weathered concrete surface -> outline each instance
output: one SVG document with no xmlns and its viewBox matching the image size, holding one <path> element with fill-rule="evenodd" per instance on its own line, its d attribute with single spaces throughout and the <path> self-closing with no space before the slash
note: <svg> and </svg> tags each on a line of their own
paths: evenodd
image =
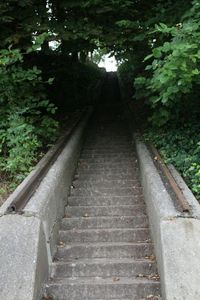
<svg viewBox="0 0 200 300">
<path fill-rule="evenodd" d="M 60 219 L 64 216 L 64 208 L 67 202 L 67 199 L 72 180 L 80 153 L 82 143 L 83 135 L 87 120 L 84 120 L 77 130 L 75 134 L 71 137 L 67 145 L 63 151 L 49 171 L 40 185 L 37 191 L 27 205 L 24 211 L 27 213 L 35 214 L 42 220 L 47 241 L 50 246 L 49 252 L 50 258 L 54 255 L 57 241 L 56 238 L 58 231 Z"/>
<path fill-rule="evenodd" d="M 121 278 L 121 280 L 114 282 L 112 278 L 100 278 L 96 277 L 91 282 L 91 278 L 83 278 L 78 280 L 74 278 L 66 279 L 59 280 L 58 282 L 54 282 L 50 283 L 48 289 L 53 299 L 66 300 L 72 299 L 75 300 L 89 299 L 96 300 L 103 296 L 104 300 L 113 298 L 120 297 L 119 299 L 123 299 L 126 297 L 132 297 L 132 299 L 145 299 L 143 296 L 144 294 L 149 295 L 154 295 L 159 293 L 159 282 L 153 280 L 143 279 L 138 279 L 125 277 Z"/>
<path fill-rule="evenodd" d="M 80 299 L 95 300 L 104 298 L 105 300 L 118 298 L 123 299 L 148 299 L 150 294 L 155 300 L 160 294 L 159 279 L 153 254 L 153 245 L 150 239 L 148 221 L 145 210 L 141 186 L 139 182 L 137 161 L 128 131 L 120 115 L 121 107 L 117 109 L 112 107 L 111 111 L 107 110 L 97 112 L 90 127 L 87 138 L 84 144 L 83 152 L 87 151 L 87 155 L 101 149 L 101 158 L 86 157 L 80 159 L 72 187 L 65 216 L 62 221 L 59 236 L 58 250 L 52 265 L 51 279 L 46 286 L 46 298 L 72 300 Z M 130 216 L 126 206 L 133 211 L 133 207 L 140 205 L 140 210 Z M 112 176 L 117 174 L 122 176 L 122 170 L 127 179 L 112 180 Z M 112 151 L 112 159 L 106 157 L 109 146 Z M 108 171 L 110 178 L 105 180 L 104 176 Z M 85 171 L 90 171 L 84 180 Z M 126 157 L 128 152 L 133 154 Z M 152 269 L 152 262 L 155 268 Z M 117 212 L 117 216 L 112 215 Z M 90 182 L 86 181 L 90 178 Z"/>
<path fill-rule="evenodd" d="M 49 267 L 51 263 L 57 241 L 60 222 L 65 212 L 64 208 L 67 202 L 68 193 L 76 165 L 82 143 L 84 131 L 91 112 L 88 112 L 87 116 L 83 120 L 70 138 L 65 148 L 50 169 L 33 196 L 25 208 L 23 215 L 7 215 L 6 210 L 17 193 L 21 191 L 29 178 L 33 175 L 35 171 L 32 172 L 3 205 L 0 211 L 0 241 L 1 245 L 0 258 L 0 300 L 39 300 L 42 292 L 41 290 L 45 281 L 47 280 L 49 273 Z"/>
<path fill-rule="evenodd" d="M 164 300 L 200 300 L 200 287 L 199 283 L 200 277 L 200 221 L 192 217 L 190 218 L 186 215 L 181 215 L 177 212 L 171 199 L 163 184 L 163 183 L 156 169 L 149 153 L 145 145 L 140 141 L 136 139 L 136 146 L 140 167 L 142 184 L 151 228 L 151 232 L 155 247 L 155 250 L 158 263 L 158 267 L 161 278 L 162 294 Z M 190 197 L 190 205 L 192 201 Z"/>
<path fill-rule="evenodd" d="M 170 300 L 172 299 L 177 300 L 187 300 L 191 299 L 196 300 L 200 299 L 200 260 L 200 222 L 199 220 L 183 218 L 176 218 L 169 220 L 162 220 L 160 227 L 161 227 L 161 243 L 163 259 L 162 266 L 163 264 L 164 287 L 164 291 L 165 299 Z"/>
<path fill-rule="evenodd" d="M 58 278 L 81 277 L 101 277 L 105 278 L 110 277 L 128 277 L 135 276 L 135 274 L 146 274 L 148 278 L 148 276 L 152 274 L 156 274 L 157 270 L 156 262 L 149 260 L 135 260 L 131 258 L 124 258 L 123 261 L 116 259 L 111 259 L 100 258 L 96 259 L 80 259 L 75 263 L 70 261 L 62 262 L 58 262 L 53 265 L 52 276 Z"/>
<path fill-rule="evenodd" d="M 62 241 L 62 243 L 84 243 L 105 242 L 118 242 L 127 243 L 131 241 L 134 242 L 149 240 L 149 229 L 147 228 L 135 228 L 137 229 L 127 228 L 123 229 L 119 228 L 121 229 L 90 229 L 86 230 L 86 229 L 79 230 L 75 229 L 71 230 L 64 231 L 66 230 L 61 230 L 59 235 L 60 237 L 60 241 Z"/>
<path fill-rule="evenodd" d="M 40 299 L 41 293 L 42 291 L 37 288 L 47 278 L 48 272 L 47 251 L 44 233 L 39 219 L 35 217 L 27 217 L 16 215 L 5 215 L 0 218 L 0 243 L 1 247 L 0 254 L 0 300 L 15 300 Z"/>
<path fill-rule="evenodd" d="M 101 217 L 103 216 L 97 217 L 88 217 L 90 216 L 84 217 L 79 217 L 63 218 L 61 227 L 63 230 L 84 229 L 93 229 L 124 228 L 147 228 L 148 226 L 148 221 L 147 216 L 143 215 L 139 215 L 135 216 L 123 216 L 113 217 L 107 216 L 109 217 Z"/>
</svg>

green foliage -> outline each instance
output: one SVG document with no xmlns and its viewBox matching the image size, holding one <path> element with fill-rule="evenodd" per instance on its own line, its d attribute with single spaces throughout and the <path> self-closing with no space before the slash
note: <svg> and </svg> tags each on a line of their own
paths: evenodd
<svg viewBox="0 0 200 300">
<path fill-rule="evenodd" d="M 122 63 L 119 69 L 120 75 L 128 91 L 128 98 L 132 99 L 134 91 L 137 98 L 142 99 L 141 104 L 145 99 L 152 112 L 151 122 L 156 125 L 162 126 L 168 122 L 177 119 L 188 119 L 192 111 L 193 118 L 199 118 L 199 101 L 200 85 L 199 80 L 200 50 L 200 5 L 199 0 L 192 1 L 178 0 L 161 0 L 157 1 L 141 0 L 78 0 L 74 1 L 62 0 L 58 1 L 54 0 L 8 0 L 0 4 L 0 137 L 2 157 L 0 163 L 3 169 L 14 176 L 27 172 L 36 160 L 36 154 L 45 144 L 52 141 L 57 125 L 52 116 L 55 112 L 55 106 L 47 100 L 46 94 L 48 90 L 49 96 L 59 107 L 61 111 L 64 106 L 68 107 L 78 108 L 91 103 L 92 99 L 88 98 L 96 83 L 104 75 L 94 64 L 88 63 L 88 53 L 100 48 L 101 49 L 94 59 L 98 60 L 105 50 L 115 55 L 118 60 Z M 53 51 L 49 46 L 48 41 L 56 42 L 57 46 Z M 195 160 L 190 163 L 190 168 L 199 169 Z M 188 174 L 193 171 L 188 168 Z"/>
<path fill-rule="evenodd" d="M 155 26 L 154 34 L 155 32 L 165 36 L 170 41 L 165 41 L 161 46 L 153 48 L 151 54 L 146 57 L 144 61 L 146 62 L 150 60 L 151 62 L 146 68 L 146 75 L 141 77 L 136 78 L 135 83 L 136 91 L 136 97 L 139 98 L 144 97 L 148 98 L 148 102 L 154 110 L 151 120 L 155 125 L 162 125 L 174 118 L 180 117 L 181 114 L 185 107 L 184 102 L 195 101 L 194 92 L 195 88 L 200 85 L 200 73 L 199 69 L 200 59 L 200 21 L 199 17 L 200 11 L 200 1 L 193 1 L 193 5 L 190 11 L 183 18 L 183 22 L 171 27 L 161 23 Z M 197 112 L 199 114 L 199 108 Z"/>
<path fill-rule="evenodd" d="M 180 171 L 183 176 L 196 197 L 200 200 L 200 128 L 199 124 L 188 123 L 181 126 L 178 129 L 176 123 L 175 126 L 166 127 L 158 129 L 152 128 L 148 129 L 144 136 L 146 141 L 153 143 L 157 146 L 161 153 L 167 163 L 171 163 Z"/>
<path fill-rule="evenodd" d="M 58 123 L 50 116 L 55 113 L 55 106 L 48 101 L 45 94 L 44 83 L 41 76 L 41 71 L 36 67 L 29 69 L 23 68 L 23 56 L 19 49 L 9 50 L 0 50 L 0 151 L 1 155 L 0 160 L 0 168 L 6 172 L 9 176 L 15 176 L 15 181 L 20 181 L 27 173 L 37 160 L 37 156 L 38 150 L 46 146 L 54 141 Z"/>
</svg>

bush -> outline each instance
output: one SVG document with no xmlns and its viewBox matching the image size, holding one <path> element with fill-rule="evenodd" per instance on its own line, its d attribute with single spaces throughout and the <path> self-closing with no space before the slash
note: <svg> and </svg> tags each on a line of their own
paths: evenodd
<svg viewBox="0 0 200 300">
<path fill-rule="evenodd" d="M 41 72 L 37 67 L 27 68 L 23 68 L 23 56 L 20 50 L 4 50 L 0 50 L 0 150 L 1 154 L 0 161 L 0 165 L 1 169 L 18 182 L 28 173 L 37 160 L 37 156 L 38 150 L 47 146 L 55 140 L 55 134 L 58 128 L 58 124 L 52 117 L 56 110 L 55 106 L 46 99 L 44 84 L 41 76 Z M 53 80 L 49 80 L 46 84 L 51 82 Z"/>
<path fill-rule="evenodd" d="M 150 60 L 151 62 L 146 68 L 146 76 L 140 76 L 135 80 L 136 94 L 136 98 L 147 98 L 150 105 L 153 110 L 153 114 L 151 118 L 152 123 L 155 125 L 161 126 L 169 121 L 174 119 L 188 117 L 188 111 L 192 111 L 193 116 L 199 117 L 199 113 L 200 109 L 199 104 L 200 74 L 199 66 L 200 62 L 200 1 L 196 0 L 192 2 L 192 8 L 182 17 L 182 22 L 174 26 L 170 27 L 162 23 L 156 25 L 153 34 L 158 33 L 162 36 L 165 36 L 165 41 L 161 46 L 152 48 L 152 53 L 145 58 L 145 62 Z"/>
</svg>

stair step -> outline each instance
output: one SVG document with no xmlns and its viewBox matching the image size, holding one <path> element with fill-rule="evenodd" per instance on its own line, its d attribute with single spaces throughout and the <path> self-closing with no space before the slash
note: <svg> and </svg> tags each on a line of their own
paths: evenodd
<svg viewBox="0 0 200 300">
<path fill-rule="evenodd" d="M 124 148 L 130 148 L 130 140 L 126 139 L 127 140 L 117 141 L 117 139 L 113 140 L 108 138 L 107 139 L 103 139 L 94 141 L 95 140 L 86 141 L 85 143 L 85 147 L 87 148 L 94 147 L 102 149 L 102 148 L 105 149 L 105 144 L 106 146 L 106 148 L 118 146 Z"/>
<path fill-rule="evenodd" d="M 94 152 L 88 153 L 90 152 L 82 153 L 80 157 L 80 158 L 84 160 L 97 159 L 97 160 L 102 159 L 106 161 L 110 159 L 117 159 L 121 161 L 122 160 L 125 158 L 128 159 L 132 159 L 136 161 L 137 161 L 137 159 L 135 155 L 130 150 L 129 152 L 123 153 L 114 152 L 112 153 L 108 153 Z"/>
<path fill-rule="evenodd" d="M 84 147 L 84 151 L 89 152 L 93 151 L 93 152 L 110 153 L 121 152 L 119 153 L 123 152 L 127 152 L 131 150 L 132 149 L 130 145 L 107 145 L 106 147 L 102 145 L 97 146 L 93 145 L 88 145 Z"/>
<path fill-rule="evenodd" d="M 100 178 L 102 179 L 94 180 L 86 180 L 88 179 L 82 180 L 75 180 L 73 183 L 73 187 L 78 188 L 93 188 L 96 186 L 103 188 L 111 188 L 109 187 L 116 188 L 130 188 L 132 187 L 137 188 L 135 187 L 140 188 L 141 186 L 139 182 L 135 180 L 108 180 L 107 178 L 107 180 L 103 177 Z"/>
<path fill-rule="evenodd" d="M 96 176 L 97 174 L 100 175 L 111 176 L 115 175 L 114 176 L 118 175 L 123 176 L 132 176 L 134 179 L 134 176 L 139 176 L 139 173 L 138 168 L 129 168 L 127 169 L 123 168 L 118 169 L 114 168 L 116 169 L 99 169 L 98 171 L 94 169 L 87 169 L 77 170 L 76 173 L 78 175 L 74 175 L 77 176 L 94 175 Z"/>
<path fill-rule="evenodd" d="M 136 159 L 132 157 L 128 157 L 128 159 L 124 154 L 124 156 L 123 158 L 113 157 L 104 157 L 106 156 L 99 158 L 101 157 L 89 158 L 82 158 L 79 160 L 79 164 L 84 164 L 82 163 L 88 164 L 92 164 L 90 165 L 97 164 L 117 164 L 115 163 L 122 164 L 135 164 L 137 163 Z"/>
<path fill-rule="evenodd" d="M 81 183 L 82 181 L 93 182 L 102 180 L 102 177 L 104 181 L 108 181 L 113 180 L 117 181 L 122 180 L 132 180 L 136 182 L 140 181 L 139 180 L 139 176 L 135 175 L 137 174 L 124 175 L 119 173 L 117 174 L 113 172 L 113 174 L 111 175 L 103 174 L 103 177 L 102 174 L 92 174 L 82 173 L 75 175 L 74 179 L 75 181 L 79 181 Z"/>
<path fill-rule="evenodd" d="M 127 216 L 144 215 L 146 214 L 145 207 L 145 205 L 123 205 L 119 206 L 93 206 L 89 207 L 81 206 L 67 206 L 65 212 L 67 217 L 79 217 L 106 216 Z"/>
<path fill-rule="evenodd" d="M 104 132 L 99 130 L 91 132 L 88 136 L 85 141 L 87 144 L 87 142 L 91 142 L 105 140 L 115 141 L 119 143 L 127 140 L 130 141 L 130 136 L 126 134 L 128 133 L 124 131 L 122 132 L 117 132 L 117 129 L 115 129 L 115 135 L 110 136 L 110 132 L 107 132 L 107 128 L 105 133 L 105 130 Z M 113 128 L 111 129 L 108 130 L 113 132 Z M 98 132 L 98 136 L 97 134 Z M 119 140 L 120 138 L 120 141 Z"/>
<path fill-rule="evenodd" d="M 140 187 L 122 188 L 119 187 L 105 188 L 100 185 L 98 186 L 96 186 L 88 188 L 79 188 L 71 189 L 71 194 L 72 196 L 85 197 L 89 196 L 92 197 L 100 196 L 104 197 L 109 196 L 124 196 L 141 195 L 142 191 L 142 188 Z"/>
<path fill-rule="evenodd" d="M 81 157 L 87 156 L 85 157 L 90 157 L 94 156 L 94 157 L 98 156 L 103 157 L 116 157 L 114 156 L 120 157 L 129 156 L 129 154 L 132 158 L 133 156 L 136 157 L 135 150 L 130 147 L 123 151 L 114 151 L 111 149 L 104 150 L 102 149 L 95 149 L 89 150 L 83 149 L 81 153 Z"/>
<path fill-rule="evenodd" d="M 135 217 L 130 216 L 110 217 L 77 217 L 63 218 L 62 220 L 61 227 L 63 230 L 78 229 L 83 229 L 114 228 L 144 228 L 148 227 L 148 220 L 147 216 L 143 215 L 138 215 L 140 216 L 133 216 Z"/>
<path fill-rule="evenodd" d="M 151 256 L 153 252 L 153 247 L 152 243 L 121 243 L 92 243 L 91 244 L 87 243 L 73 243 L 66 245 L 59 246 L 55 258 L 57 260 L 65 260 L 71 258 L 79 259 L 80 258 L 125 258 L 123 257 L 130 258 L 139 259 L 144 258 L 147 256 Z"/>
<path fill-rule="evenodd" d="M 160 285 L 158 281 L 141 278 L 136 278 L 123 277 L 119 278 L 112 278 L 108 279 L 100 278 L 86 278 L 82 279 L 78 278 L 74 278 L 68 279 L 68 278 L 57 280 L 47 285 L 47 296 L 51 297 L 57 300 L 78 300 L 83 299 L 92 300 L 95 298 L 102 298 L 102 294 L 106 298 L 110 299 L 115 298 L 121 299 L 123 298 L 132 297 L 133 299 L 137 299 L 144 298 L 150 295 L 155 295 L 155 296 L 160 294 Z"/>
<path fill-rule="evenodd" d="M 124 163 L 117 162 L 115 163 L 109 162 L 107 163 L 95 163 L 91 164 L 84 163 L 80 163 L 78 167 L 78 170 L 96 170 L 96 173 L 98 170 L 119 169 L 124 170 L 128 170 L 130 171 L 136 168 L 136 163 L 132 162 L 128 162 Z"/>
<path fill-rule="evenodd" d="M 112 277 L 126 277 L 133 276 L 137 277 L 143 275 L 144 277 L 153 274 L 157 274 L 157 270 L 155 261 L 147 260 L 141 260 L 125 259 L 127 258 L 121 259 L 102 259 L 86 259 L 74 260 L 67 262 L 57 262 L 53 264 L 52 269 L 51 278 L 80 277 L 101 277 L 105 278 Z"/>
<path fill-rule="evenodd" d="M 135 242 L 149 242 L 150 240 L 149 229 L 145 228 L 139 228 L 135 229 L 131 228 L 127 229 L 119 229 L 113 228 L 115 229 L 92 229 L 84 230 L 80 229 L 68 230 L 60 230 L 59 235 L 60 244 L 71 243 L 82 243 L 107 242 L 111 243 L 116 242 L 122 242 L 126 243 Z"/>
<path fill-rule="evenodd" d="M 124 205 L 144 204 L 144 200 L 142 195 L 132 195 L 130 196 L 106 196 L 108 197 L 102 196 L 86 196 L 88 197 L 72 196 L 68 197 L 68 204 L 71 206 L 95 206 Z"/>
<path fill-rule="evenodd" d="M 92 147 L 100 148 L 103 146 L 101 145 L 106 145 L 106 147 L 116 146 L 123 147 L 127 147 L 127 149 L 130 148 L 130 140 L 126 138 L 127 139 L 122 139 L 120 137 L 117 139 L 112 139 L 112 140 L 108 138 L 95 139 L 89 141 L 89 140 L 86 141 L 85 146 L 86 148 L 89 147 L 93 146 Z M 118 141 L 120 139 L 122 140 Z"/>
</svg>

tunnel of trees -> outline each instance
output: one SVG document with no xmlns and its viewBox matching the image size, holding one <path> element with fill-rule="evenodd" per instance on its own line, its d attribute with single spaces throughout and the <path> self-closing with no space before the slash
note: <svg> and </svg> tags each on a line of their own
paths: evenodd
<svg viewBox="0 0 200 300">
<path fill-rule="evenodd" d="M 181 172 L 198 198 L 200 193 L 200 135 L 199 124 L 200 100 L 200 1 L 170 0 L 151 1 L 147 0 L 9 0 L 0 2 L 0 155 L 1 182 L 0 191 L 3 195 L 15 187 L 31 169 L 45 149 L 54 142 L 61 129 L 61 125 L 71 113 L 91 103 L 97 82 L 105 76 L 105 70 L 98 68 L 96 62 L 101 55 L 107 53 L 116 57 L 119 65 L 118 73 L 124 89 L 126 101 L 136 118 L 138 127 L 144 132 L 144 138 L 153 141 L 161 151 L 166 160 L 175 164 Z"/>
</svg>

